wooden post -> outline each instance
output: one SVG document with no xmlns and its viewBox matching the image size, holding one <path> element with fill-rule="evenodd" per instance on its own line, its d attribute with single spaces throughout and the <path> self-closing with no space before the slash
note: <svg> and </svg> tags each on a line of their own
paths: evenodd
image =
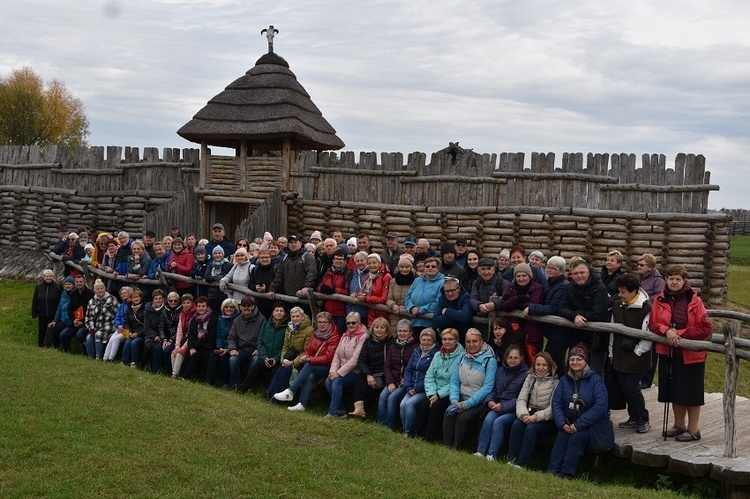
<svg viewBox="0 0 750 499">
<path fill-rule="evenodd" d="M 723 394 L 724 426 L 724 457 L 733 458 L 737 458 L 737 429 L 735 423 L 735 403 L 737 388 L 739 365 L 739 360 L 736 355 L 734 338 L 739 335 L 740 327 L 739 323 L 733 321 L 726 324 L 724 329 L 726 364 L 725 379 Z"/>
<path fill-rule="evenodd" d="M 247 141 L 241 138 L 239 145 L 239 189 L 244 192 L 246 190 L 247 174 L 248 157 L 247 152 Z"/>
<path fill-rule="evenodd" d="M 93 289 L 93 286 L 95 279 L 89 270 L 89 266 L 86 261 L 82 260 L 81 259 L 80 264 L 88 287 L 89 287 Z"/>
<path fill-rule="evenodd" d="M 287 193 L 290 189 L 291 170 L 292 162 L 292 154 L 291 141 L 288 137 L 283 139 L 282 150 L 282 191 Z"/>
</svg>

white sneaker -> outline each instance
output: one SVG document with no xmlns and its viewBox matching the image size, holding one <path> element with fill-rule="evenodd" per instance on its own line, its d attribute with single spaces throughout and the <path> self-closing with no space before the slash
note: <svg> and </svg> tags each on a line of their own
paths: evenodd
<svg viewBox="0 0 750 499">
<path fill-rule="evenodd" d="M 494 456 L 490 455 L 487 455 L 486 458 L 488 462 L 494 462 L 496 460 Z"/>
<path fill-rule="evenodd" d="M 473 456 L 480 457 L 484 458 L 486 456 L 483 453 L 479 452 L 475 452 L 473 455 Z"/>
<path fill-rule="evenodd" d="M 288 402 L 293 400 L 294 394 L 288 389 L 285 390 L 276 394 L 272 397 L 276 400 L 284 402 Z"/>
<path fill-rule="evenodd" d="M 297 404 L 289 407 L 288 406 L 288 410 L 291 411 L 298 412 L 305 411 L 305 406 L 300 403 Z"/>
</svg>

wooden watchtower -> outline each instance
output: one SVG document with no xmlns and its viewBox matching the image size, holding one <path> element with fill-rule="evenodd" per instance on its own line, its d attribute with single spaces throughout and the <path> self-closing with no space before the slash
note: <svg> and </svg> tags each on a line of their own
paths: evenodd
<svg viewBox="0 0 750 499">
<path fill-rule="evenodd" d="M 273 35 L 279 32 L 271 26 L 263 31 L 268 39 L 268 52 L 258 59 L 254 67 L 226 87 L 224 91 L 215 96 L 187 123 L 178 130 L 179 136 L 201 145 L 200 182 L 196 192 L 201 200 L 202 228 L 204 234 L 210 233 L 210 225 L 216 222 L 224 223 L 228 238 L 235 239 L 234 228 L 251 215 L 255 208 L 277 189 L 288 191 L 290 170 L 293 162 L 298 161 L 302 151 L 339 150 L 344 144 L 299 82 L 285 59 L 273 52 Z M 234 149 L 234 156 L 211 155 L 210 145 Z"/>
</svg>

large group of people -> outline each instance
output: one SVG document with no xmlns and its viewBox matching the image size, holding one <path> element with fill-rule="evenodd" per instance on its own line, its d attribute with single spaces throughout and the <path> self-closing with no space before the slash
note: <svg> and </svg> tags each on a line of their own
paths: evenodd
<svg viewBox="0 0 750 499">
<path fill-rule="evenodd" d="M 580 459 L 603 428 L 610 427 L 608 386 L 619 385 L 629 416 L 618 427 L 644 433 L 650 431 L 649 413 L 640 389 L 649 386 L 659 362 L 659 401 L 672 403 L 675 424 L 662 433 L 680 442 L 699 441 L 705 353 L 680 348 L 680 339 L 706 339 L 712 328 L 701 299 L 690 286 L 683 266 L 669 266 L 663 277 L 652 254 L 639 257 L 637 272 L 627 273 L 621 252 L 610 251 L 602 268 L 594 268 L 582 257 L 566 259 L 514 246 L 494 259 L 469 246 L 466 238 L 443 242 L 435 253 L 428 240 L 387 234 L 383 252 L 373 252 L 366 234 L 345 240 L 340 230 L 325 238 L 316 230 L 307 243 L 298 235 L 229 241 L 221 224 L 215 223 L 208 240 L 181 234 L 177 226 L 158 242 L 153 232 L 146 232 L 142 240 L 132 240 L 127 232 L 97 234 L 92 243 L 84 226 L 75 233 L 64 227 L 52 252 L 63 262 L 84 263 L 102 272 L 91 288 L 76 267 L 65 264 L 63 285 L 58 285 L 53 270 L 45 270 L 33 293 L 32 316 L 38 320 L 38 345 L 70 352 L 77 342 L 87 357 L 164 374 L 175 379 L 194 379 L 243 394 L 260 384 L 269 402 L 288 403 L 290 412 L 306 411 L 316 385 L 325 386 L 329 399 L 326 418 L 367 418 L 368 412 L 383 426 L 459 449 L 477 437 L 476 455 L 491 461 L 501 459 L 501 446 L 507 441 L 507 461 L 517 467 L 527 466 L 539 437 L 555 437 L 547 471 L 563 477 L 575 477 Z M 665 336 L 665 344 L 591 330 L 588 323 L 610 321 Z M 313 318 L 307 299 L 296 305 L 275 300 L 282 296 L 308 298 L 310 292 L 350 297 L 343 301 L 329 295 Z M 576 328 L 534 321 L 533 316 L 556 315 L 572 321 Z M 162 274 L 191 278 L 155 281 Z M 491 325 L 479 324 L 475 317 L 487 317 Z M 496 312 L 515 312 L 512 316 L 498 316 Z"/>
</svg>

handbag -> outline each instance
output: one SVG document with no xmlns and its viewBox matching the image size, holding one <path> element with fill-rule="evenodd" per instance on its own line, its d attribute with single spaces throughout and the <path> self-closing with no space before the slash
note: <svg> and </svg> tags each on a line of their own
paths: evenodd
<svg viewBox="0 0 750 499">
<path fill-rule="evenodd" d="M 606 419 L 600 420 L 590 426 L 590 445 L 593 450 L 597 452 L 605 452 L 611 450 L 614 446 L 614 430 L 612 422 L 608 416 Z"/>
<path fill-rule="evenodd" d="M 289 348 L 285 354 L 284 357 L 285 360 L 294 361 L 294 359 L 298 357 L 298 352 L 293 348 Z"/>
</svg>

